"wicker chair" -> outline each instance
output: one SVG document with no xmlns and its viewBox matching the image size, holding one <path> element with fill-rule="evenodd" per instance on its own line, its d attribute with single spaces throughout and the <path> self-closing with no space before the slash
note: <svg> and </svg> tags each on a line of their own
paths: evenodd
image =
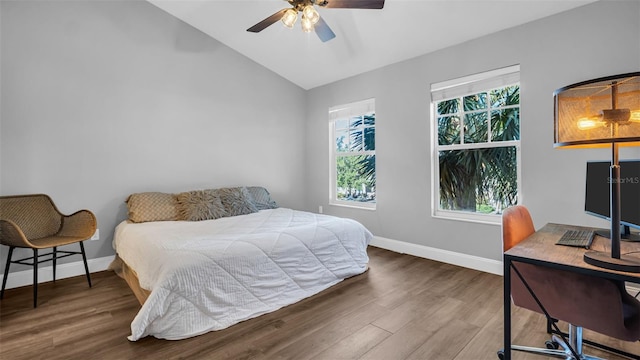
<svg viewBox="0 0 640 360">
<path fill-rule="evenodd" d="M 89 239 L 96 232 L 97 224 L 94 214 L 87 210 L 81 210 L 69 215 L 64 215 L 58 210 L 49 196 L 42 194 L 27 195 L 5 196 L 0 197 L 0 243 L 9 247 L 0 296 L 0 300 L 3 296 L 11 263 L 14 263 L 33 266 L 33 301 L 34 309 L 37 305 L 38 263 L 53 261 L 53 280 L 56 280 L 56 264 L 58 259 L 73 255 L 82 254 L 87 280 L 91 288 L 91 281 L 84 248 L 82 241 Z M 33 256 L 12 261 L 13 250 L 16 248 L 30 248 L 33 252 Z M 81 252 L 57 250 L 57 247 L 79 242 Z M 52 248 L 52 252 L 39 255 L 38 250 Z"/>
</svg>

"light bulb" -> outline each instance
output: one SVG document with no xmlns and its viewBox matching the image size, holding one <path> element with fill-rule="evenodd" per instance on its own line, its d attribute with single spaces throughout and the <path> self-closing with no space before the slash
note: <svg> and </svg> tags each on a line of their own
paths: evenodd
<svg viewBox="0 0 640 360">
<path fill-rule="evenodd" d="M 587 130 L 595 128 L 603 123 L 597 118 L 582 118 L 577 121 L 577 127 L 581 130 Z"/>
<path fill-rule="evenodd" d="M 297 19 L 297 12 L 296 10 L 292 8 L 293 9 L 288 9 L 284 14 L 281 20 L 285 26 L 291 29 L 294 25 Z"/>
<path fill-rule="evenodd" d="M 312 31 L 314 27 L 313 23 L 303 14 L 301 21 L 302 30 L 307 33 Z"/>
<path fill-rule="evenodd" d="M 640 110 L 633 110 L 632 112 L 631 110 L 631 115 L 629 120 L 632 121 L 636 122 L 640 122 Z"/>
<path fill-rule="evenodd" d="M 318 13 L 313 6 L 314 5 L 307 5 L 303 10 L 303 16 L 307 18 L 311 23 L 313 25 L 314 25 L 318 22 L 320 17 Z"/>
</svg>

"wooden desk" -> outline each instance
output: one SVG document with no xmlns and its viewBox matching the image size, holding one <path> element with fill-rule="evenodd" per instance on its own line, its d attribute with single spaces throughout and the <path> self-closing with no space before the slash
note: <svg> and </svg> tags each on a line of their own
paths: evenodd
<svg viewBox="0 0 640 360">
<path fill-rule="evenodd" d="M 556 243 L 566 230 L 575 229 L 597 229 L 592 228 L 549 223 L 520 243 L 504 253 L 504 354 L 504 360 L 511 360 L 511 262 L 515 261 L 528 263 L 581 273 L 593 276 L 625 281 L 640 284 L 640 273 L 633 273 L 610 270 L 593 266 L 583 261 L 583 254 L 588 250 L 580 248 L 556 245 Z M 630 255 L 640 258 L 640 243 L 621 242 L 621 254 L 634 253 Z M 591 250 L 610 252 L 610 241 L 606 238 L 596 236 L 591 246 Z"/>
</svg>

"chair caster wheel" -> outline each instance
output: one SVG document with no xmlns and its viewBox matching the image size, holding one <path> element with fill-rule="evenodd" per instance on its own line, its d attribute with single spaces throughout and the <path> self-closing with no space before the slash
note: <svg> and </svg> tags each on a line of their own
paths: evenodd
<svg viewBox="0 0 640 360">
<path fill-rule="evenodd" d="M 560 345 L 556 341 L 548 340 L 544 342 L 547 349 L 552 349 L 556 350 L 559 349 Z"/>
<path fill-rule="evenodd" d="M 504 360 L 505 356 L 504 358 L 504 352 L 505 351 L 501 350 L 497 352 L 498 359 L 500 360 Z"/>
</svg>

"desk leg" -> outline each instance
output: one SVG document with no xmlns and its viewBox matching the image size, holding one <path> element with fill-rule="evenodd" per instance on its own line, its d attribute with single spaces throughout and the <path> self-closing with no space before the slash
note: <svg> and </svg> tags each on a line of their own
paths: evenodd
<svg viewBox="0 0 640 360">
<path fill-rule="evenodd" d="M 511 307 L 510 286 L 511 282 L 510 278 L 511 274 L 510 270 L 511 266 L 511 262 L 509 258 L 505 257 L 503 261 L 503 278 L 504 284 L 503 288 L 504 294 L 503 293 L 504 322 L 504 346 L 503 350 L 504 354 L 504 360 L 511 360 Z"/>
</svg>

